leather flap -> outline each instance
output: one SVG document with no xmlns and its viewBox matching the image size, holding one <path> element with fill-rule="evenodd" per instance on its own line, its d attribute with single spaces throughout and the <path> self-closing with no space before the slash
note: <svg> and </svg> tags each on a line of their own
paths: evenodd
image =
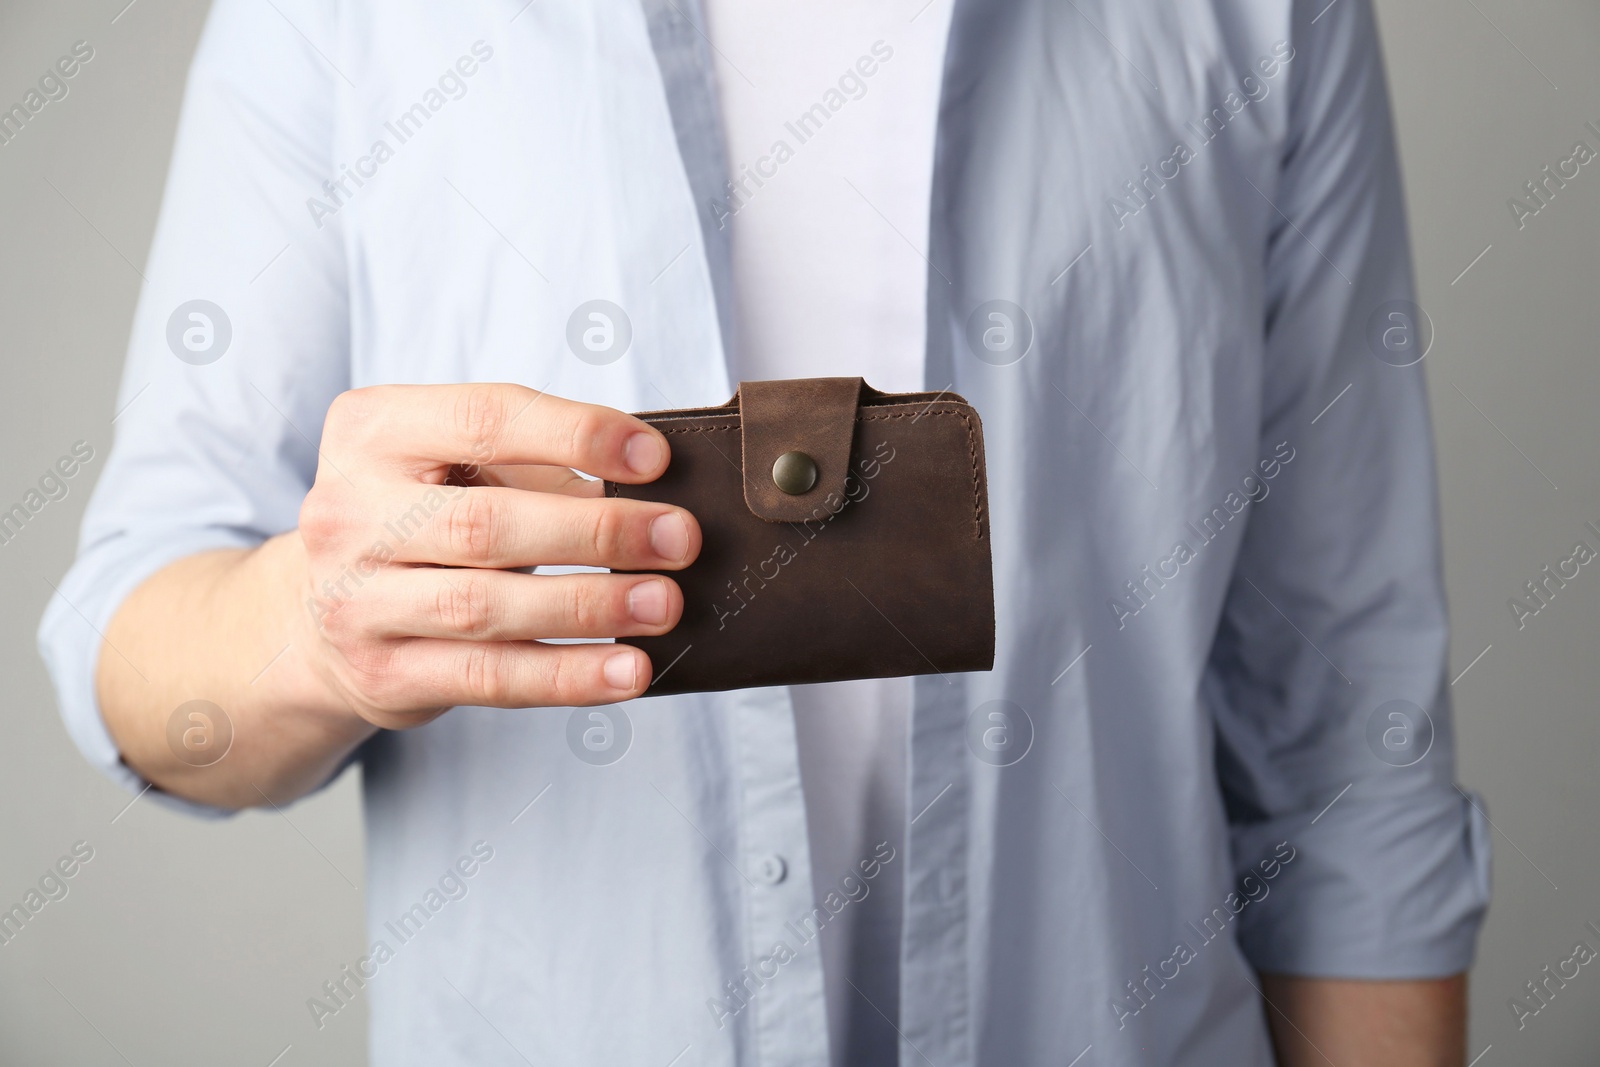
<svg viewBox="0 0 1600 1067">
<path fill-rule="evenodd" d="M 859 377 L 740 382 L 738 400 L 741 421 L 743 482 L 746 504 L 754 515 L 771 522 L 797 522 L 836 514 L 843 507 L 862 381 Z M 792 495 L 777 487 L 772 469 L 780 456 L 792 451 L 804 452 L 816 465 L 816 481 L 808 491 Z"/>
</svg>

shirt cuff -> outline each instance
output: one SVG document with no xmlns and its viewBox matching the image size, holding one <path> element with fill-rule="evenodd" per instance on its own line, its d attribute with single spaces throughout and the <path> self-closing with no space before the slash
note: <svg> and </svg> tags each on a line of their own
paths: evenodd
<svg viewBox="0 0 1600 1067">
<path fill-rule="evenodd" d="M 56 689 L 61 717 L 72 740 L 85 759 L 103 775 L 135 795 L 148 790 L 154 803 L 203 818 L 219 818 L 233 813 L 227 809 L 194 802 L 161 791 L 123 763 L 118 748 L 106 728 L 96 696 L 95 677 L 104 634 L 112 616 L 129 593 L 151 575 L 174 561 L 201 552 L 225 548 L 254 547 L 261 539 L 247 532 L 218 528 L 208 528 L 140 538 L 119 537 L 85 550 L 54 592 L 38 630 L 38 646 Z"/>
<path fill-rule="evenodd" d="M 1240 912 L 1239 945 L 1257 971 L 1329 978 L 1388 980 L 1439 978 L 1467 971 L 1474 958 L 1477 934 L 1489 903 L 1489 829 L 1480 798 L 1440 783 L 1400 797 L 1361 797 L 1375 783 L 1361 781 L 1308 824 L 1306 814 L 1233 827 L 1233 850 L 1241 877 L 1251 873 L 1269 890 Z M 1285 841 L 1295 852 L 1273 881 L 1264 881 L 1261 864 Z"/>
</svg>

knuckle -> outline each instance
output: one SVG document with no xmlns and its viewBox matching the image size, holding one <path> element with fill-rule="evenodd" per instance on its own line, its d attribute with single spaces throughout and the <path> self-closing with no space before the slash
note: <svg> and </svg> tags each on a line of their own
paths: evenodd
<svg viewBox="0 0 1600 1067">
<path fill-rule="evenodd" d="M 382 387 L 364 387 L 345 391 L 334 398 L 329 407 L 324 424 L 324 432 L 337 440 L 347 440 L 371 427 L 385 402 Z"/>
<path fill-rule="evenodd" d="M 356 618 L 356 605 L 349 601 L 330 598 L 322 603 L 323 610 L 317 620 L 318 625 L 329 642 L 349 659 L 351 650 L 358 649 L 364 628 L 360 620 Z"/>
<path fill-rule="evenodd" d="M 364 698 L 378 705 L 384 705 L 395 684 L 394 659 L 392 649 L 381 642 L 357 641 L 342 648 L 341 653 L 356 690 Z"/>
<path fill-rule="evenodd" d="M 463 680 L 468 692 L 477 695 L 486 706 L 500 706 L 507 702 L 512 686 L 507 667 L 508 661 L 499 648 L 493 645 L 479 644 L 466 649 L 463 656 Z"/>
<path fill-rule="evenodd" d="M 302 501 L 297 521 L 299 531 L 308 547 L 315 548 L 334 542 L 342 532 L 346 523 L 345 511 L 336 493 L 328 489 L 314 485 Z"/>
<path fill-rule="evenodd" d="M 600 412 L 591 408 L 582 408 L 572 413 L 567 429 L 567 456 L 573 464 L 585 469 L 591 464 L 586 462 L 596 455 L 599 450 L 598 446 L 606 431 L 606 420 Z"/>
<path fill-rule="evenodd" d="M 585 636 L 602 633 L 609 618 L 608 606 L 592 582 L 575 581 L 571 585 L 567 593 L 566 615 L 578 635 Z"/>
<path fill-rule="evenodd" d="M 446 547 L 458 557 L 470 563 L 486 563 L 490 561 L 495 543 L 495 514 L 492 499 L 480 493 L 469 492 L 461 496 L 442 513 L 443 536 Z"/>
<path fill-rule="evenodd" d="M 583 701 L 579 676 L 566 652 L 558 652 L 546 658 L 542 671 L 542 683 L 549 703 L 556 706 L 580 705 Z"/>
<path fill-rule="evenodd" d="M 471 578 L 445 582 L 439 588 L 436 595 L 436 613 L 443 625 L 452 632 L 475 638 L 486 636 L 493 628 L 492 610 L 487 591 L 481 582 Z"/>
<path fill-rule="evenodd" d="M 623 509 L 613 506 L 614 501 L 600 500 L 592 503 L 587 536 L 588 546 L 597 562 L 621 560 L 625 558 L 629 526 L 628 519 Z"/>
<path fill-rule="evenodd" d="M 458 427 L 474 460 L 480 463 L 486 462 L 492 458 L 498 441 L 507 421 L 507 414 L 502 391 L 490 385 L 477 385 L 466 389 L 457 401 L 454 416 Z"/>
</svg>

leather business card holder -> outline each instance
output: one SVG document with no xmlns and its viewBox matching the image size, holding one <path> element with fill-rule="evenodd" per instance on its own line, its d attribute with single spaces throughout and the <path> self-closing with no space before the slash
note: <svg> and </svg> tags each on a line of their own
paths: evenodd
<svg viewBox="0 0 1600 1067">
<path fill-rule="evenodd" d="M 994 605 L 983 441 L 979 415 L 966 401 L 950 392 L 883 394 L 856 377 L 743 382 L 733 399 L 721 406 L 640 413 L 671 445 L 671 463 L 660 479 L 643 485 L 605 484 L 608 496 L 668 502 L 688 509 L 700 523 L 704 546 L 693 564 L 672 576 L 684 592 L 684 612 L 678 625 L 665 636 L 620 638 L 648 653 L 654 669 L 649 695 L 992 669 L 994 654 Z"/>
</svg>

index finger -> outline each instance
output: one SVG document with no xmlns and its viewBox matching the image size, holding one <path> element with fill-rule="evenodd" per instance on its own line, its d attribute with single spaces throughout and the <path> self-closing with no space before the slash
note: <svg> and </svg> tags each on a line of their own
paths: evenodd
<svg viewBox="0 0 1600 1067">
<path fill-rule="evenodd" d="M 468 383 L 436 385 L 385 385 L 362 388 L 341 395 L 329 410 L 330 445 L 357 448 L 368 456 L 387 456 L 411 476 L 450 465 L 539 464 L 569 467 L 600 478 L 627 483 L 649 482 L 666 469 L 670 454 L 665 437 L 644 422 L 615 408 L 578 402 L 510 383 Z"/>
</svg>

